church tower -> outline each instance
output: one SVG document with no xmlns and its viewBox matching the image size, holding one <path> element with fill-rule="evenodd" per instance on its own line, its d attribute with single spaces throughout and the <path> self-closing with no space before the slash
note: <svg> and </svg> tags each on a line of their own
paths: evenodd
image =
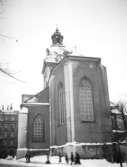
<svg viewBox="0 0 127 167">
<path fill-rule="evenodd" d="M 43 68 L 42 72 L 44 76 L 44 87 L 47 87 L 48 85 L 49 79 L 52 71 L 55 66 L 62 60 L 65 55 L 64 54 L 65 50 L 65 46 L 63 44 L 63 38 L 64 38 L 60 32 L 59 31 L 57 27 L 56 30 L 51 37 L 52 41 L 52 45 L 50 47 L 46 49 L 46 57 L 44 61 Z"/>
</svg>

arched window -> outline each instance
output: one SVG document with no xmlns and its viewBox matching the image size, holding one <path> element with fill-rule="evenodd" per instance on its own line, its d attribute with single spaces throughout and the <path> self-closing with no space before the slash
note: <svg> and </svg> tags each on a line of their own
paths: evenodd
<svg viewBox="0 0 127 167">
<path fill-rule="evenodd" d="M 94 118 L 93 105 L 92 89 L 92 86 L 90 82 L 87 78 L 83 77 L 85 78 L 83 78 L 80 80 L 79 93 L 79 100 L 80 116 L 82 121 L 94 121 Z"/>
<path fill-rule="evenodd" d="M 65 121 L 65 97 L 63 85 L 61 82 L 58 86 L 58 124 L 60 125 L 64 123 Z"/>
<path fill-rule="evenodd" d="M 33 125 L 32 130 L 32 141 L 35 142 L 40 142 L 44 141 L 45 137 L 45 124 L 44 120 L 42 120 L 40 115 L 37 115 L 34 120 L 33 123 L 32 127 Z"/>
</svg>

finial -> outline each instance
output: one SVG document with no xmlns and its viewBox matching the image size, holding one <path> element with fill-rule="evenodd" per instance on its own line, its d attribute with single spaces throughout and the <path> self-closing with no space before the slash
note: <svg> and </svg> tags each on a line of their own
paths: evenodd
<svg viewBox="0 0 127 167">
<path fill-rule="evenodd" d="M 11 103 L 10 108 L 10 110 L 13 110 L 13 107 Z"/>
<path fill-rule="evenodd" d="M 9 111 L 9 105 L 7 105 L 7 111 Z"/>
<path fill-rule="evenodd" d="M 4 112 L 4 105 L 2 105 L 2 109 Z"/>
</svg>

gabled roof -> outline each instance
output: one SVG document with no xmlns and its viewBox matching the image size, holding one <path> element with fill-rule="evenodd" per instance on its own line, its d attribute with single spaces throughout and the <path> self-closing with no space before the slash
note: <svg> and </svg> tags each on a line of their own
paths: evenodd
<svg viewBox="0 0 127 167">
<path fill-rule="evenodd" d="M 26 104 L 30 103 L 28 104 L 33 103 L 49 103 L 49 88 L 48 87 L 46 88 L 40 92 L 34 95 L 25 95 L 24 93 L 22 103 L 25 104 Z"/>
</svg>

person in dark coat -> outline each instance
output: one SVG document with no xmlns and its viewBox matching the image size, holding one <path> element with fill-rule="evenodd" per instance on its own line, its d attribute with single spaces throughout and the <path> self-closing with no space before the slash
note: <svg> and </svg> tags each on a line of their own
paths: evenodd
<svg viewBox="0 0 127 167">
<path fill-rule="evenodd" d="M 26 160 L 26 163 L 30 163 L 30 153 L 31 152 L 27 151 L 25 156 Z"/>
<path fill-rule="evenodd" d="M 28 153 L 27 151 L 25 155 L 26 163 L 28 163 Z"/>
<path fill-rule="evenodd" d="M 80 156 L 76 151 L 75 156 L 75 164 L 81 164 L 80 160 Z"/>
<path fill-rule="evenodd" d="M 28 163 L 30 163 L 30 152 L 28 150 Z"/>
<path fill-rule="evenodd" d="M 74 162 L 74 156 L 72 152 L 71 153 L 71 158 L 70 156 L 71 164 L 71 166 Z"/>
<path fill-rule="evenodd" d="M 67 164 L 69 163 L 69 159 L 67 154 L 65 154 L 65 160 Z"/>
<path fill-rule="evenodd" d="M 59 163 L 63 162 L 62 161 L 62 156 L 60 152 L 59 154 Z"/>
<path fill-rule="evenodd" d="M 48 164 L 50 164 L 50 158 L 48 153 L 47 155 L 47 159 L 45 163 Z"/>
</svg>

